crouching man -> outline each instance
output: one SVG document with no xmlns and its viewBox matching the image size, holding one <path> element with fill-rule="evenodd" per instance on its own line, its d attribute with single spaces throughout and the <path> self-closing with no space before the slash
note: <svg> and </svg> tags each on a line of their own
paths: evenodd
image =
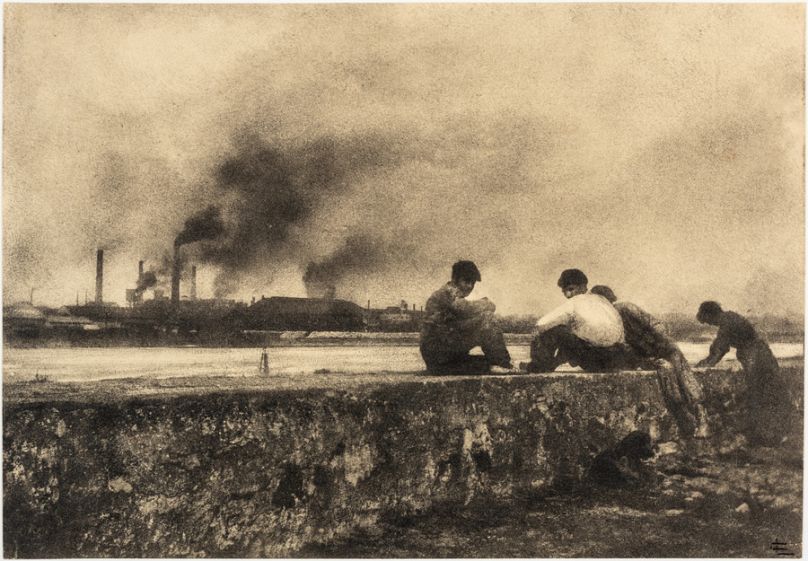
<svg viewBox="0 0 808 561">
<path fill-rule="evenodd" d="M 537 320 L 535 330 L 536 334 L 531 345 L 531 361 L 523 366 L 528 372 L 550 372 L 565 362 L 578 366 L 589 372 L 602 372 L 625 368 L 627 357 L 622 320 L 618 312 L 605 297 L 587 292 L 588 279 L 584 273 L 576 268 L 562 271 L 558 284 L 568 301 Z"/>
<path fill-rule="evenodd" d="M 513 372 L 510 356 L 505 344 L 502 332 L 494 316 L 495 305 L 486 298 L 471 302 L 466 298 L 481 279 L 479 268 L 471 261 L 457 261 L 452 268 L 451 281 L 433 293 L 426 303 L 424 320 L 420 338 L 420 350 L 429 374 L 476 374 Z M 479 345 L 485 356 L 470 355 L 469 351 Z"/>
<path fill-rule="evenodd" d="M 746 318 L 732 311 L 724 311 L 716 301 L 705 301 L 700 306 L 696 317 L 699 322 L 718 327 L 718 332 L 710 348 L 709 355 L 697 363 L 696 367 L 708 367 L 716 365 L 732 347 L 736 348 L 736 356 L 742 366 L 745 383 L 745 398 L 748 421 L 746 432 L 751 444 L 774 445 L 779 443 L 783 427 L 790 413 L 788 392 L 782 379 L 778 363 L 769 346 Z"/>
</svg>

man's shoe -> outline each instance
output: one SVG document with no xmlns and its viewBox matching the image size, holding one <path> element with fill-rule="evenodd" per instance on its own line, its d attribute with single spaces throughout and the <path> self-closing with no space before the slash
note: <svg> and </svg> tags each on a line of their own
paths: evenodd
<svg viewBox="0 0 808 561">
<path fill-rule="evenodd" d="M 534 362 L 525 362 L 523 361 L 519 363 L 519 371 L 523 373 L 537 373 L 548 372 L 547 370 L 541 371 Z"/>
<path fill-rule="evenodd" d="M 504 366 L 494 365 L 490 367 L 490 374 L 511 374 L 522 373 L 519 369 L 512 366 Z"/>
</svg>

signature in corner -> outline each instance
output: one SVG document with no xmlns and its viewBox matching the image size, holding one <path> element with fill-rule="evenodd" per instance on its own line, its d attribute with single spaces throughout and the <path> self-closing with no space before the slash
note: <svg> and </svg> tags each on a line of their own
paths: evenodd
<svg viewBox="0 0 808 561">
<path fill-rule="evenodd" d="M 801 544 L 795 543 L 791 543 L 780 541 L 772 541 L 770 547 L 770 549 L 779 557 L 797 557 L 791 546 L 797 546 Z"/>
</svg>

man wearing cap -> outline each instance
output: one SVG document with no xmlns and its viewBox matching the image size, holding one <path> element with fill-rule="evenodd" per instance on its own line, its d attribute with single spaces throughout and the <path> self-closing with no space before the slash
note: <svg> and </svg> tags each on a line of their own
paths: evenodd
<svg viewBox="0 0 808 561">
<path fill-rule="evenodd" d="M 637 305 L 623 300 L 619 300 L 610 287 L 603 285 L 598 285 L 591 288 L 591 293 L 603 296 L 618 310 L 623 323 L 625 340 L 630 352 L 629 365 L 650 369 L 656 371 L 665 402 L 684 434 L 704 438 L 709 435 L 706 412 L 702 404 L 703 394 L 701 386 L 694 376 L 686 359 L 676 343 L 664 331 L 664 324 Z"/>
<path fill-rule="evenodd" d="M 618 369 L 625 366 L 627 355 L 625 346 L 623 325 L 619 314 L 609 301 L 602 296 L 587 292 L 588 279 L 580 269 L 567 269 L 562 272 L 558 283 L 567 301 L 538 320 L 535 329 L 536 334 L 531 345 L 531 361 L 523 366 L 530 372 L 549 372 L 565 362 L 582 367 L 585 371 L 598 372 Z"/>
<path fill-rule="evenodd" d="M 420 350 L 429 374 L 474 374 L 514 372 L 501 330 L 494 316 L 495 305 L 486 298 L 471 302 L 466 299 L 481 278 L 479 270 L 473 261 L 457 261 L 452 268 L 451 280 L 431 295 L 426 304 L 420 340 Z M 485 356 L 470 355 L 468 351 L 479 345 Z"/>
<path fill-rule="evenodd" d="M 769 346 L 747 319 L 733 311 L 724 311 L 717 301 L 705 301 L 700 306 L 696 317 L 699 322 L 719 327 L 718 332 L 710 348 L 709 355 L 697 363 L 696 367 L 715 366 L 732 347 L 736 347 L 736 355 L 743 368 L 746 388 L 745 402 L 750 412 L 748 431 L 750 438 L 758 443 L 776 444 L 780 432 L 783 411 L 787 409 L 788 396 L 783 382 L 780 378 L 779 365 Z"/>
</svg>

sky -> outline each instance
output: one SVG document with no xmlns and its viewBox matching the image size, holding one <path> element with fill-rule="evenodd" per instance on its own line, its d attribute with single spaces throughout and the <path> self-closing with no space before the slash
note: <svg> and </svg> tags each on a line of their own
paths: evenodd
<svg viewBox="0 0 808 561">
<path fill-rule="evenodd" d="M 96 249 L 105 250 L 104 300 L 125 304 L 125 288 L 135 288 L 139 259 L 166 290 L 174 241 L 202 218 L 214 218 L 217 227 L 180 247 L 186 270 L 197 265 L 199 297 L 306 296 L 304 276 L 335 285 L 337 297 L 378 308 L 405 301 L 419 306 L 448 278 L 454 260 L 474 259 L 483 275 L 471 297 L 492 298 L 502 314 L 540 314 L 563 302 L 556 281 L 563 268 L 580 267 L 591 280 L 652 311 L 694 314 L 701 300 L 713 299 L 736 311 L 802 316 L 804 293 L 804 6 L 797 4 L 567 4 L 87 5 L 5 4 L 4 9 L 3 304 L 26 300 L 53 306 L 94 298 Z"/>
</svg>

